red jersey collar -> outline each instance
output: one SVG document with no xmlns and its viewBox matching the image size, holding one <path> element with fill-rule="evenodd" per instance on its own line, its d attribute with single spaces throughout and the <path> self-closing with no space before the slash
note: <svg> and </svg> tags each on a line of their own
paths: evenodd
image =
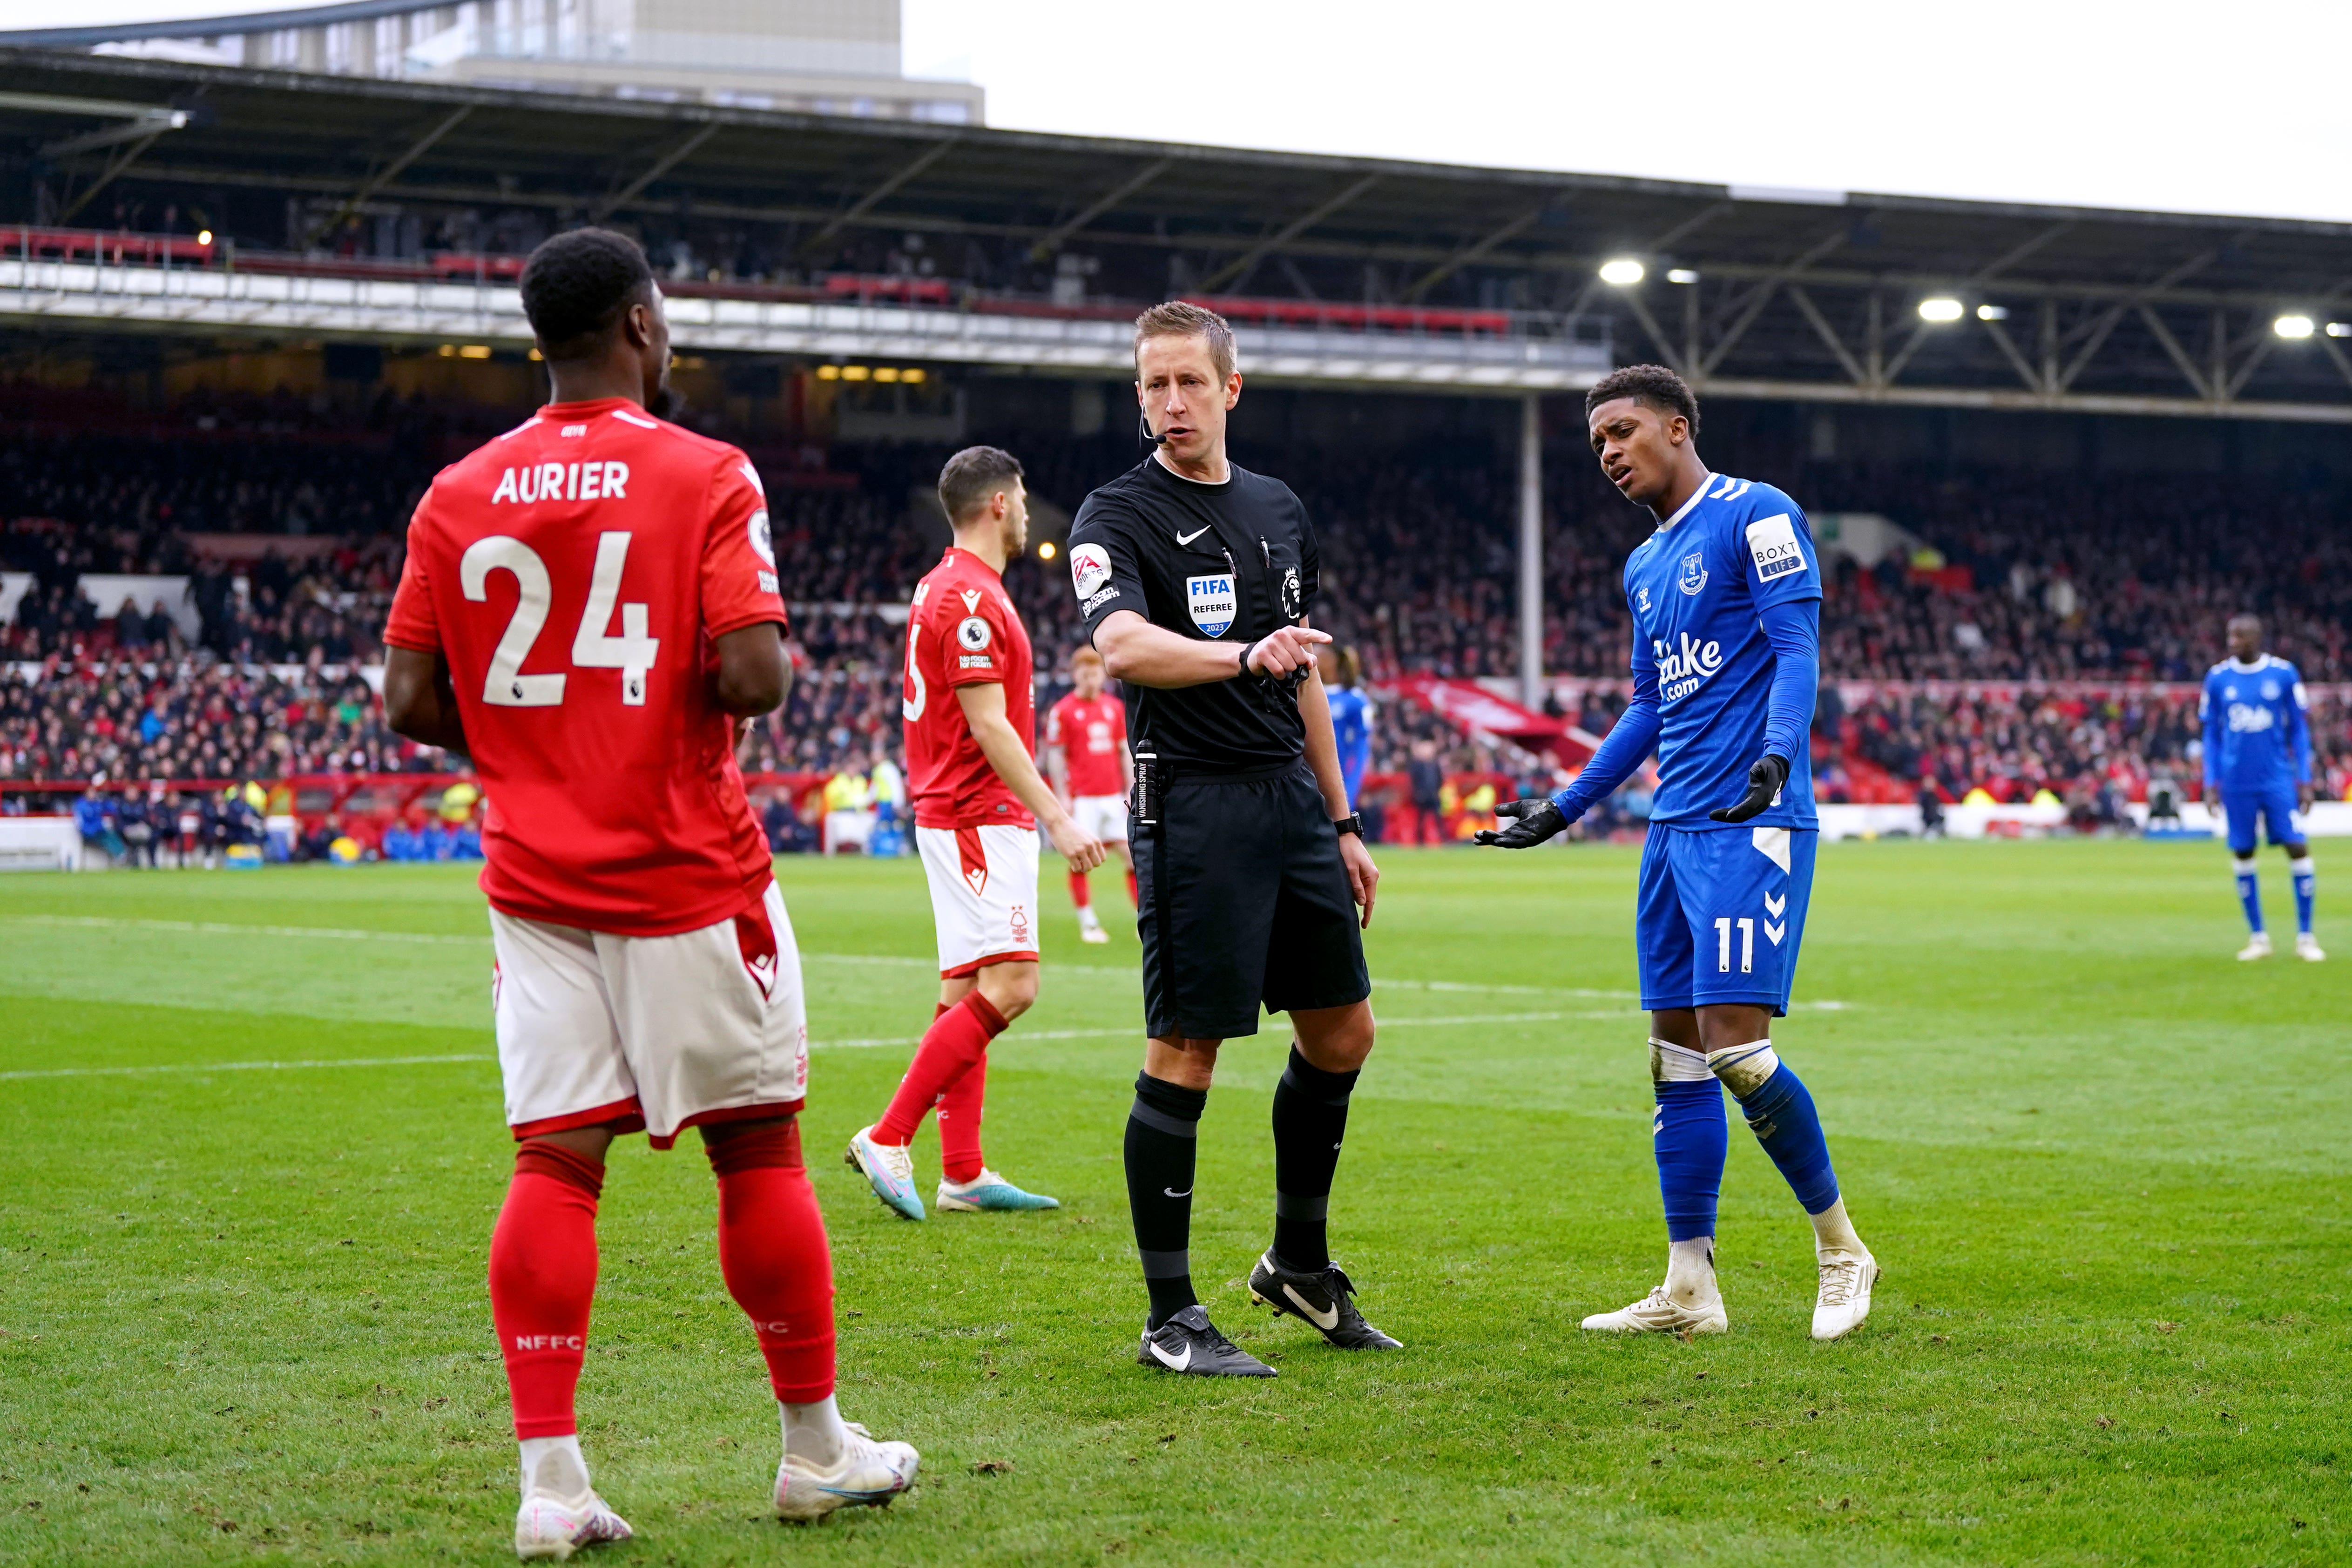
<svg viewBox="0 0 2352 1568">
<path fill-rule="evenodd" d="M 953 557 L 961 556 L 982 567 L 1001 580 L 1002 572 L 990 566 L 985 560 L 975 553 L 958 545 L 950 544 L 943 553 L 942 562 Z"/>
<path fill-rule="evenodd" d="M 609 397 L 605 398 L 566 403 L 553 403 L 544 405 L 538 411 L 537 417 L 575 420 L 617 411 L 630 411 L 646 417 L 656 417 L 641 405 L 627 398 Z"/>
</svg>

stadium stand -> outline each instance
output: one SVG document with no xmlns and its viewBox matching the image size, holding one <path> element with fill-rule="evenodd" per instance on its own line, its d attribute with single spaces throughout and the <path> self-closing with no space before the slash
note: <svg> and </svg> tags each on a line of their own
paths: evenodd
<svg viewBox="0 0 2352 1568">
<path fill-rule="evenodd" d="M 445 763 L 383 731 L 366 686 L 341 670 L 371 663 L 400 559 L 399 527 L 439 454 L 511 421 L 519 409 L 442 409 L 386 397 L 353 418 L 284 396 L 194 397 L 144 423 L 94 406 L 72 433 L 19 421 L 0 461 L 0 564 L 28 580 L 0 633 L 0 656 L 20 662 L 0 686 L 0 779 L 200 781 L 439 769 Z M 1832 562 L 1824 630 L 1826 695 L 1815 741 L 1824 799 L 1900 803 L 1927 782 L 1946 797 L 2145 796 L 2152 774 L 2196 790 L 2194 691 L 2229 613 L 2251 605 L 2271 617 L 2274 643 L 2318 689 L 2315 730 L 2329 795 L 2352 788 L 2352 742 L 2334 685 L 2347 679 L 2347 544 L 2330 526 L 2338 500 L 2325 491 L 2117 475 L 2091 479 L 1946 465 L 1793 464 L 1788 487 L 1828 512 L 1883 513 L 1923 542 L 1913 555 Z M 1280 453 L 1325 531 L 1324 624 L 1360 649 L 1375 689 L 1406 675 L 1499 678 L 1515 658 L 1507 472 L 1489 448 L 1440 445 L 1382 459 Z M 789 706 L 746 740 L 746 770 L 814 780 L 898 750 L 897 681 L 906 593 L 940 548 L 936 521 L 916 504 L 944 450 L 904 446 L 827 454 L 843 485 L 779 493 L 775 543 L 795 609 L 796 687 Z M 1558 710 L 1591 734 L 1604 734 L 1622 700 L 1626 622 L 1616 574 L 1647 524 L 1562 444 L 1548 543 L 1547 652 Z M 1428 743 L 1447 779 L 1512 778 L 1536 760 L 1399 699 L 1383 702 L 1371 798 L 1415 825 L 1408 782 L 1417 742 Z M 1029 460 L 1036 494 L 1072 500 L 1129 457 L 1116 443 L 1004 433 Z M 1014 563 L 1007 583 L 1053 664 L 1072 646 L 1075 625 L 1060 570 L 1031 557 Z M 79 584 L 129 574 L 185 579 L 184 606 L 95 604 Z"/>
</svg>

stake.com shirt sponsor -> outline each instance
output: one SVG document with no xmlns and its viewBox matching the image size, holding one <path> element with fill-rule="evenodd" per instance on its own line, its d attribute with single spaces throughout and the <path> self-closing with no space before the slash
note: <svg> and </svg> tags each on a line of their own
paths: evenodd
<svg viewBox="0 0 2352 1568">
<path fill-rule="evenodd" d="M 1707 811 L 1737 802 L 1745 792 L 1748 769 L 1763 753 L 1769 689 L 1777 660 L 1759 618 L 1763 607 L 1822 598 L 1821 571 L 1808 521 L 1793 500 L 1772 486 L 1712 474 L 1685 505 L 1630 554 L 1622 581 L 1633 624 L 1632 663 L 1635 691 L 1654 690 L 1660 715 L 1659 780 L 1651 821 L 1682 827 L 1710 828 Z M 1744 826 L 1816 827 L 1808 755 L 1799 754 L 1778 803 Z"/>
</svg>

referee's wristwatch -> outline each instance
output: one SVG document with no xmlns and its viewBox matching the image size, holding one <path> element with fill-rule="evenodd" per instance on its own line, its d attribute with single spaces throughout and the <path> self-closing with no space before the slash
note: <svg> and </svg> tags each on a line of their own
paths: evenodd
<svg viewBox="0 0 2352 1568">
<path fill-rule="evenodd" d="M 1332 825 L 1337 835 L 1354 835 L 1361 838 L 1364 830 L 1360 813 L 1354 813 L 1343 818 L 1333 819 Z"/>
</svg>

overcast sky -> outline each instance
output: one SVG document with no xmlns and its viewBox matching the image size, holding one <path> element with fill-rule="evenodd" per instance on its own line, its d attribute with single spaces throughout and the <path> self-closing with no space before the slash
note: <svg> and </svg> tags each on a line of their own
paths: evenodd
<svg viewBox="0 0 2352 1568">
<path fill-rule="evenodd" d="M 1688 0 L 1645 5 L 1579 0 L 1328 4 L 1303 0 L 1203 0 L 1157 7 L 1088 0 L 904 0 L 906 67 L 911 74 L 965 78 L 987 88 L 989 121 L 1012 128 L 1707 181 L 2352 221 L 2352 97 L 2340 85 L 2352 48 L 2352 5 L 2344 0 L 2252 0 L 2219 6 L 2172 0 L 1989 0 L 1937 5 L 1829 0 Z M 243 0 L 0 0 L 0 27 L 260 9 Z"/>
</svg>

